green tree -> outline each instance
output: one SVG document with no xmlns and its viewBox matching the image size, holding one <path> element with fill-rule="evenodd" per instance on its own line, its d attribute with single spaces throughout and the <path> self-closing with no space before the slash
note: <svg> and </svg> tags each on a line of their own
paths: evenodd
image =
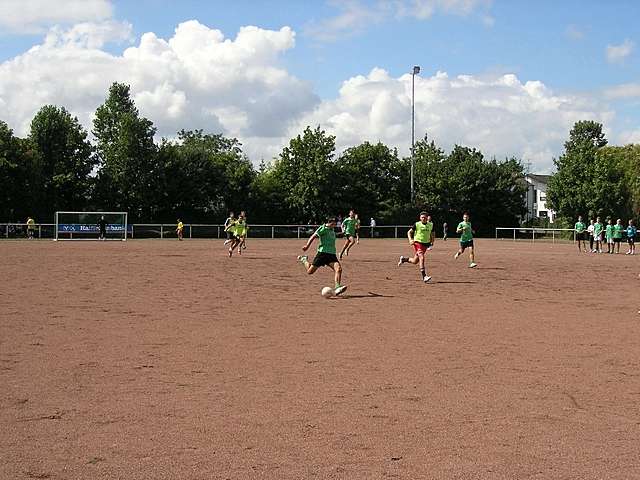
<svg viewBox="0 0 640 480">
<path fill-rule="evenodd" d="M 526 191 L 523 165 L 516 159 L 508 159 L 503 162 L 494 160 L 486 161 L 480 151 L 466 147 L 456 146 L 447 156 L 441 148 L 426 139 L 416 143 L 415 151 L 417 192 L 416 196 L 417 206 L 431 211 L 438 226 L 445 222 L 452 226 L 458 221 L 465 210 L 471 213 L 475 227 L 485 234 L 490 233 L 495 226 L 516 225 L 520 217 L 524 212 L 524 196 Z"/>
<path fill-rule="evenodd" d="M 215 221 L 217 217 L 225 215 L 227 209 L 249 210 L 251 205 L 251 187 L 256 174 L 250 161 L 242 154 L 241 145 L 236 138 L 227 138 L 221 135 L 203 134 L 203 130 L 189 131 L 182 130 L 178 134 L 178 142 L 171 142 L 164 140 L 160 147 L 158 156 L 162 172 L 163 198 L 160 216 L 165 219 L 178 216 L 200 221 Z"/>
<path fill-rule="evenodd" d="M 371 216 L 380 218 L 381 212 L 388 208 L 386 201 L 396 204 L 400 193 L 397 188 L 400 177 L 396 169 L 398 162 L 397 151 L 391 149 L 382 143 L 372 144 L 365 142 L 359 145 L 349 148 L 342 153 L 336 164 L 337 170 L 338 184 L 334 186 L 335 194 L 338 198 L 338 208 L 345 213 L 353 207 L 363 220 Z"/>
<path fill-rule="evenodd" d="M 597 152 L 607 144 L 601 124 L 593 121 L 578 121 L 570 131 L 569 138 L 565 144 L 565 151 L 559 158 L 554 160 L 557 171 L 550 180 L 547 193 L 547 204 L 561 216 L 567 218 L 574 218 L 580 215 L 593 215 L 598 214 L 605 200 L 601 195 L 606 188 L 602 188 L 601 180 L 597 180 L 598 176 L 602 174 L 602 166 L 598 168 Z M 594 190 L 594 184 L 599 181 L 598 194 Z"/>
<path fill-rule="evenodd" d="M 157 216 L 160 191 L 158 181 L 161 173 L 157 161 L 157 149 L 153 139 L 156 130 L 151 121 L 141 116 L 130 97 L 130 86 L 114 82 L 110 87 L 107 99 L 96 111 L 93 133 L 97 141 L 96 149 L 100 165 L 97 187 L 96 201 L 101 207 L 129 211 L 133 219 L 150 219 Z"/>
<path fill-rule="evenodd" d="M 0 218 L 4 221 L 25 221 L 28 215 L 37 217 L 41 215 L 36 209 L 33 193 L 40 187 L 36 182 L 37 178 L 33 175 L 34 167 L 33 153 L 28 147 L 28 142 L 14 136 L 13 132 L 5 122 L 0 121 Z"/>
<path fill-rule="evenodd" d="M 338 207 L 338 201 L 336 197 L 335 187 L 338 183 L 338 176 L 333 158 L 335 150 L 335 137 L 328 134 L 318 126 L 314 130 L 307 126 L 302 134 L 290 140 L 289 145 L 283 149 L 273 168 L 274 180 L 284 193 L 284 199 L 287 211 L 290 216 L 287 220 L 292 222 L 322 221 L 325 216 L 335 213 Z"/>
<path fill-rule="evenodd" d="M 40 211 L 51 216 L 55 210 L 83 209 L 87 200 L 91 181 L 90 174 L 96 163 L 92 153 L 92 147 L 87 138 L 87 133 L 76 118 L 71 116 L 64 107 L 48 105 L 41 108 L 32 120 L 29 138 L 38 160 L 37 174 L 41 176 L 40 198 L 43 202 Z"/>
</svg>

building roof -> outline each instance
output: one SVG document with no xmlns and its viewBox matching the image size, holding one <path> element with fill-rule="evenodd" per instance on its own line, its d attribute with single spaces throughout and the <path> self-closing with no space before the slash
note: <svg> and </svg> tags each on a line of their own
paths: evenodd
<svg viewBox="0 0 640 480">
<path fill-rule="evenodd" d="M 552 176 L 552 175 L 531 174 L 527 174 L 526 177 L 530 179 L 540 183 L 547 184 Z"/>
</svg>

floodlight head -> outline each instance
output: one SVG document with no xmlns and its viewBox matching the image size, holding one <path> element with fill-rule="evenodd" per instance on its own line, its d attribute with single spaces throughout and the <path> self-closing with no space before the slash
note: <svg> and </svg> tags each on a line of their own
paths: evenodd
<svg viewBox="0 0 640 480">
<path fill-rule="evenodd" d="M 419 74 L 421 69 L 420 66 L 414 66 L 413 69 L 413 74 L 415 75 Z"/>
</svg>

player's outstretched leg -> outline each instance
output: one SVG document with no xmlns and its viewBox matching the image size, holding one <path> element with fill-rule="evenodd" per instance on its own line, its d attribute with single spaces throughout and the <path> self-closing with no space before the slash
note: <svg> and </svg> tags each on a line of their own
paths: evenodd
<svg viewBox="0 0 640 480">
<path fill-rule="evenodd" d="M 298 262 L 299 262 L 304 266 L 306 273 L 310 275 L 316 272 L 317 271 L 317 267 L 309 262 L 307 257 L 306 255 L 302 255 L 297 257 Z"/>
</svg>

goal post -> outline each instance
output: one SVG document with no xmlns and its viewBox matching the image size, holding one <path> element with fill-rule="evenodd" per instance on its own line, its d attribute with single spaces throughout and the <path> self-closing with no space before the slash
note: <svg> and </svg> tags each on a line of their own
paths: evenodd
<svg viewBox="0 0 640 480">
<path fill-rule="evenodd" d="M 54 240 L 111 240 L 126 241 L 129 229 L 127 212 L 91 212 L 55 211 L 55 235 Z"/>
</svg>

